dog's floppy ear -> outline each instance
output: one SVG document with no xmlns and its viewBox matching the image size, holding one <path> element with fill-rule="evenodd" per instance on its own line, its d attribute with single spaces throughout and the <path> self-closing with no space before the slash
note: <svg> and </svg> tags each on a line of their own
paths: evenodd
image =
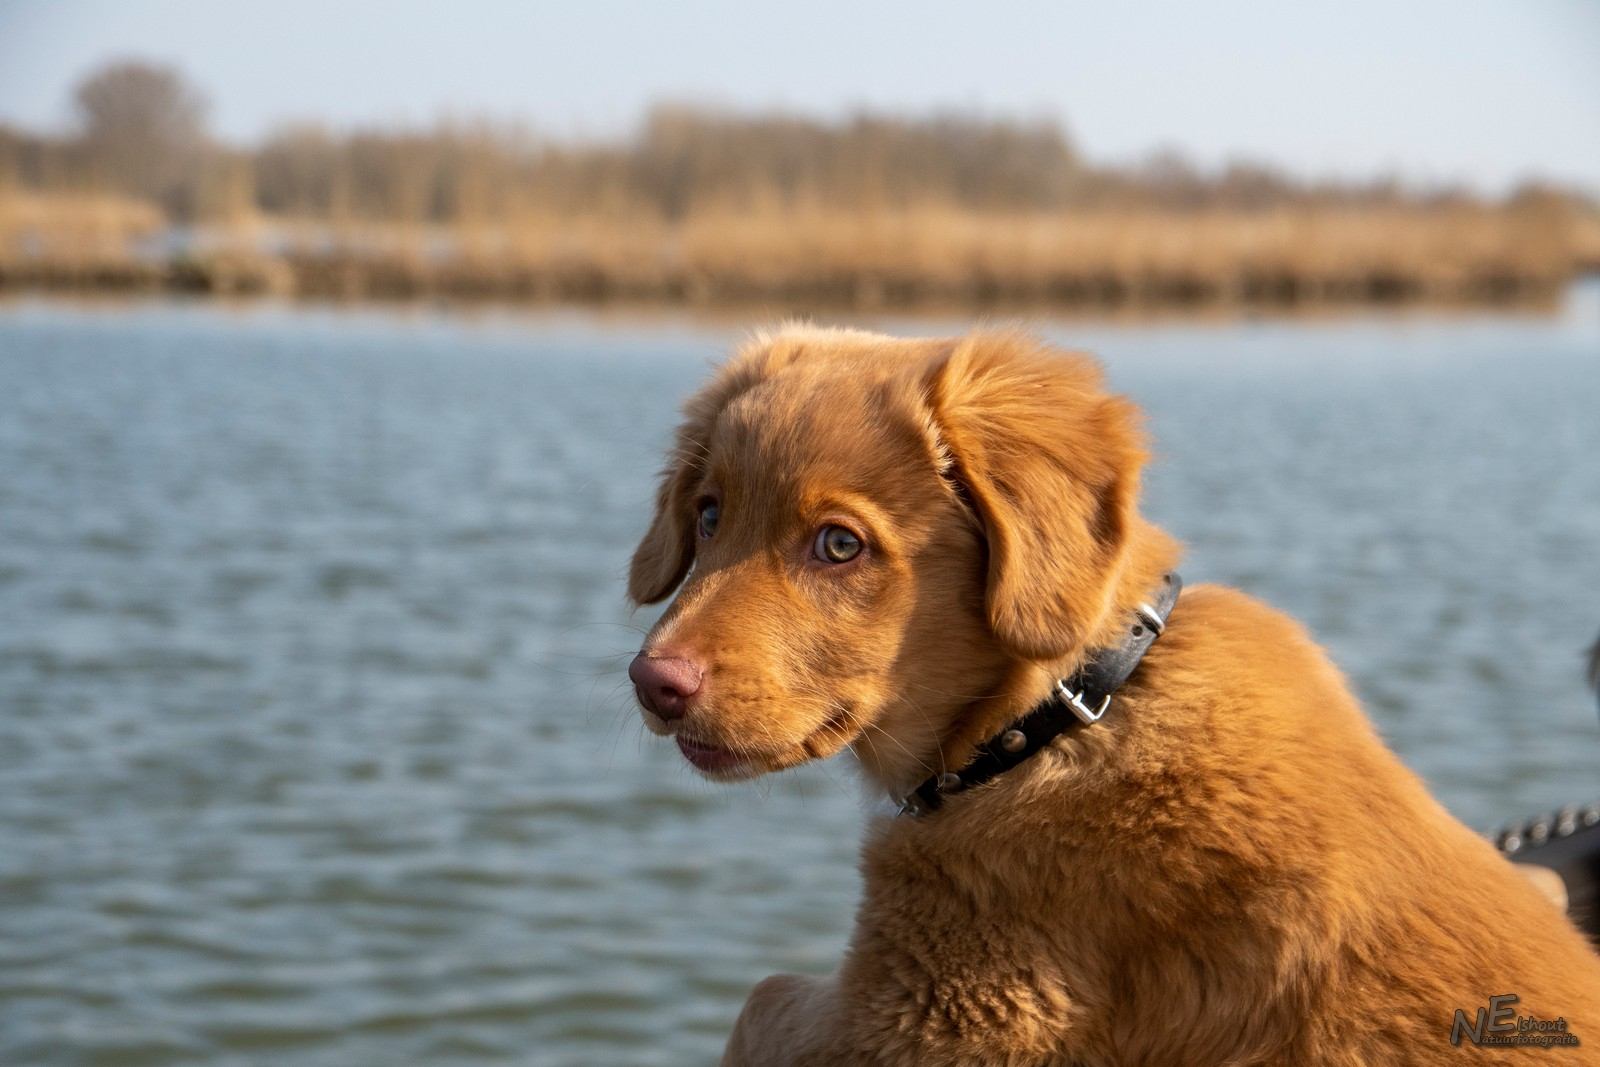
<svg viewBox="0 0 1600 1067">
<path fill-rule="evenodd" d="M 674 450 L 662 472 L 651 525 L 632 556 L 628 585 L 629 598 L 637 605 L 658 602 L 672 593 L 686 576 L 694 558 L 692 501 L 688 497 L 703 472 L 704 439 L 697 433 L 699 427 L 690 421 L 679 428 Z"/>
<path fill-rule="evenodd" d="M 629 598 L 636 604 L 656 603 L 670 595 L 683 580 L 695 560 L 694 529 L 696 521 L 693 494 L 705 474 L 712 432 L 718 416 L 733 396 L 749 387 L 736 365 L 732 364 L 684 404 L 685 419 L 676 432 L 674 444 L 660 478 L 652 523 L 632 556 L 628 587 Z"/>
<path fill-rule="evenodd" d="M 735 398 L 798 357 L 802 345 L 780 334 L 759 333 L 722 367 L 710 383 L 689 399 L 684 408 L 685 420 L 679 427 L 656 494 L 654 517 L 631 562 L 628 586 L 629 597 L 636 605 L 654 603 L 668 597 L 684 579 L 694 561 L 694 491 L 705 474 L 713 429 L 721 413 Z"/>
<path fill-rule="evenodd" d="M 986 608 L 993 634 L 1020 655 L 1035 659 L 1060 658 L 1081 647 L 1109 611 L 1134 524 L 1139 472 L 1144 456 L 1132 404 L 1105 393 L 1098 367 L 1089 358 L 1052 350 L 1022 334 L 997 333 L 964 338 L 932 371 L 925 391 L 951 464 L 948 474 L 969 497 L 983 525 L 988 545 Z"/>
</svg>

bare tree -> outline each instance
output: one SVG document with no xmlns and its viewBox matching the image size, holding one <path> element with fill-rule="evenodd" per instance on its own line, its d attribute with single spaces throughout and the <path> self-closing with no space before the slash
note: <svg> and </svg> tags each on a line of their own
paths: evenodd
<svg viewBox="0 0 1600 1067">
<path fill-rule="evenodd" d="M 119 191 L 158 201 L 175 217 L 187 217 L 194 209 L 201 160 L 207 145 L 205 125 L 207 101 L 175 68 L 130 60 L 111 63 L 90 74 L 77 86 L 74 97 L 81 123 L 84 144 L 102 179 Z"/>
</svg>

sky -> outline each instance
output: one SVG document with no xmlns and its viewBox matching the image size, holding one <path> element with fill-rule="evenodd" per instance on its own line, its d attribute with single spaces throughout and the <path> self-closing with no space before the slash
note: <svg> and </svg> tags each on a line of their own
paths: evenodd
<svg viewBox="0 0 1600 1067">
<path fill-rule="evenodd" d="M 919 113 L 953 108 L 1029 118 L 1059 117 L 1089 159 L 1124 163 L 1169 146 L 1210 168 L 1237 157 L 1273 162 L 1301 176 L 1359 178 L 1391 173 L 1419 183 L 1459 183 L 1497 192 L 1535 174 L 1600 190 L 1600 0 L 1356 0 L 1002 3 L 679 0 L 669 2 L 457 0 L 451 3 L 277 0 L 0 0 L 0 121 L 44 130 L 69 127 L 71 87 L 85 72 L 109 58 L 140 57 L 176 64 L 210 96 L 212 128 L 227 139 L 248 143 L 285 120 L 320 119 L 336 126 L 428 122 L 446 116 L 521 119 L 551 135 L 611 135 L 626 131 L 652 102 L 664 99 L 835 116 L 856 108 Z"/>
</svg>

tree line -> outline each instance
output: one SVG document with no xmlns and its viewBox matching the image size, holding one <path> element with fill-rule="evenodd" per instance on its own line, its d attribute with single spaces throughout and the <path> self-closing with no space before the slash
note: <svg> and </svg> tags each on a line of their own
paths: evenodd
<svg viewBox="0 0 1600 1067">
<path fill-rule="evenodd" d="M 1104 211 L 1266 211 L 1298 206 L 1376 207 L 1486 205 L 1484 198 L 1458 188 L 1413 189 L 1391 178 L 1360 182 L 1304 181 L 1262 164 L 1241 162 L 1207 173 L 1170 150 L 1125 167 L 1098 165 L 1087 160 L 1058 122 L 951 113 L 914 117 L 861 113 L 833 120 L 785 114 L 748 114 L 683 105 L 657 106 L 629 134 L 608 140 L 553 139 L 514 123 L 442 121 L 428 127 L 333 130 L 315 123 L 286 124 L 248 148 L 223 145 L 208 130 L 206 97 L 173 67 L 123 60 L 91 73 L 75 88 L 73 132 L 57 136 L 0 125 L 0 184 L 36 191 L 114 193 L 157 204 L 172 223 L 227 221 L 251 214 L 333 222 L 489 225 L 526 216 L 577 215 L 677 222 L 703 212 L 907 210 L 934 207 L 981 213 Z M 1507 197 L 1511 204 L 1579 201 L 1575 193 L 1530 184 Z"/>
</svg>

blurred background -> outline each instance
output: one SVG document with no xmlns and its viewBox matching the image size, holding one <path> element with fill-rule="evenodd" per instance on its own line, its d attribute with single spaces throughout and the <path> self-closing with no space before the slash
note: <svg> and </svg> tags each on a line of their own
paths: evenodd
<svg viewBox="0 0 1600 1067">
<path fill-rule="evenodd" d="M 1600 729 L 1581 663 L 1600 621 L 1600 10 L 1586 3 L 988 5 L 669 5 L 0 3 L 0 1063 L 22 1065 L 680 1064 L 713 1062 L 748 987 L 771 971 L 829 971 L 849 935 L 865 797 L 846 759 L 734 788 L 707 785 L 639 726 L 624 669 L 652 615 L 626 611 L 621 580 L 680 401 L 750 328 L 791 314 L 920 335 L 1013 320 L 1105 360 L 1112 382 L 1146 408 L 1156 449 L 1145 508 L 1189 545 L 1185 579 L 1233 583 L 1299 616 L 1335 654 L 1387 739 L 1457 815 L 1478 829 L 1600 794 Z"/>
</svg>

